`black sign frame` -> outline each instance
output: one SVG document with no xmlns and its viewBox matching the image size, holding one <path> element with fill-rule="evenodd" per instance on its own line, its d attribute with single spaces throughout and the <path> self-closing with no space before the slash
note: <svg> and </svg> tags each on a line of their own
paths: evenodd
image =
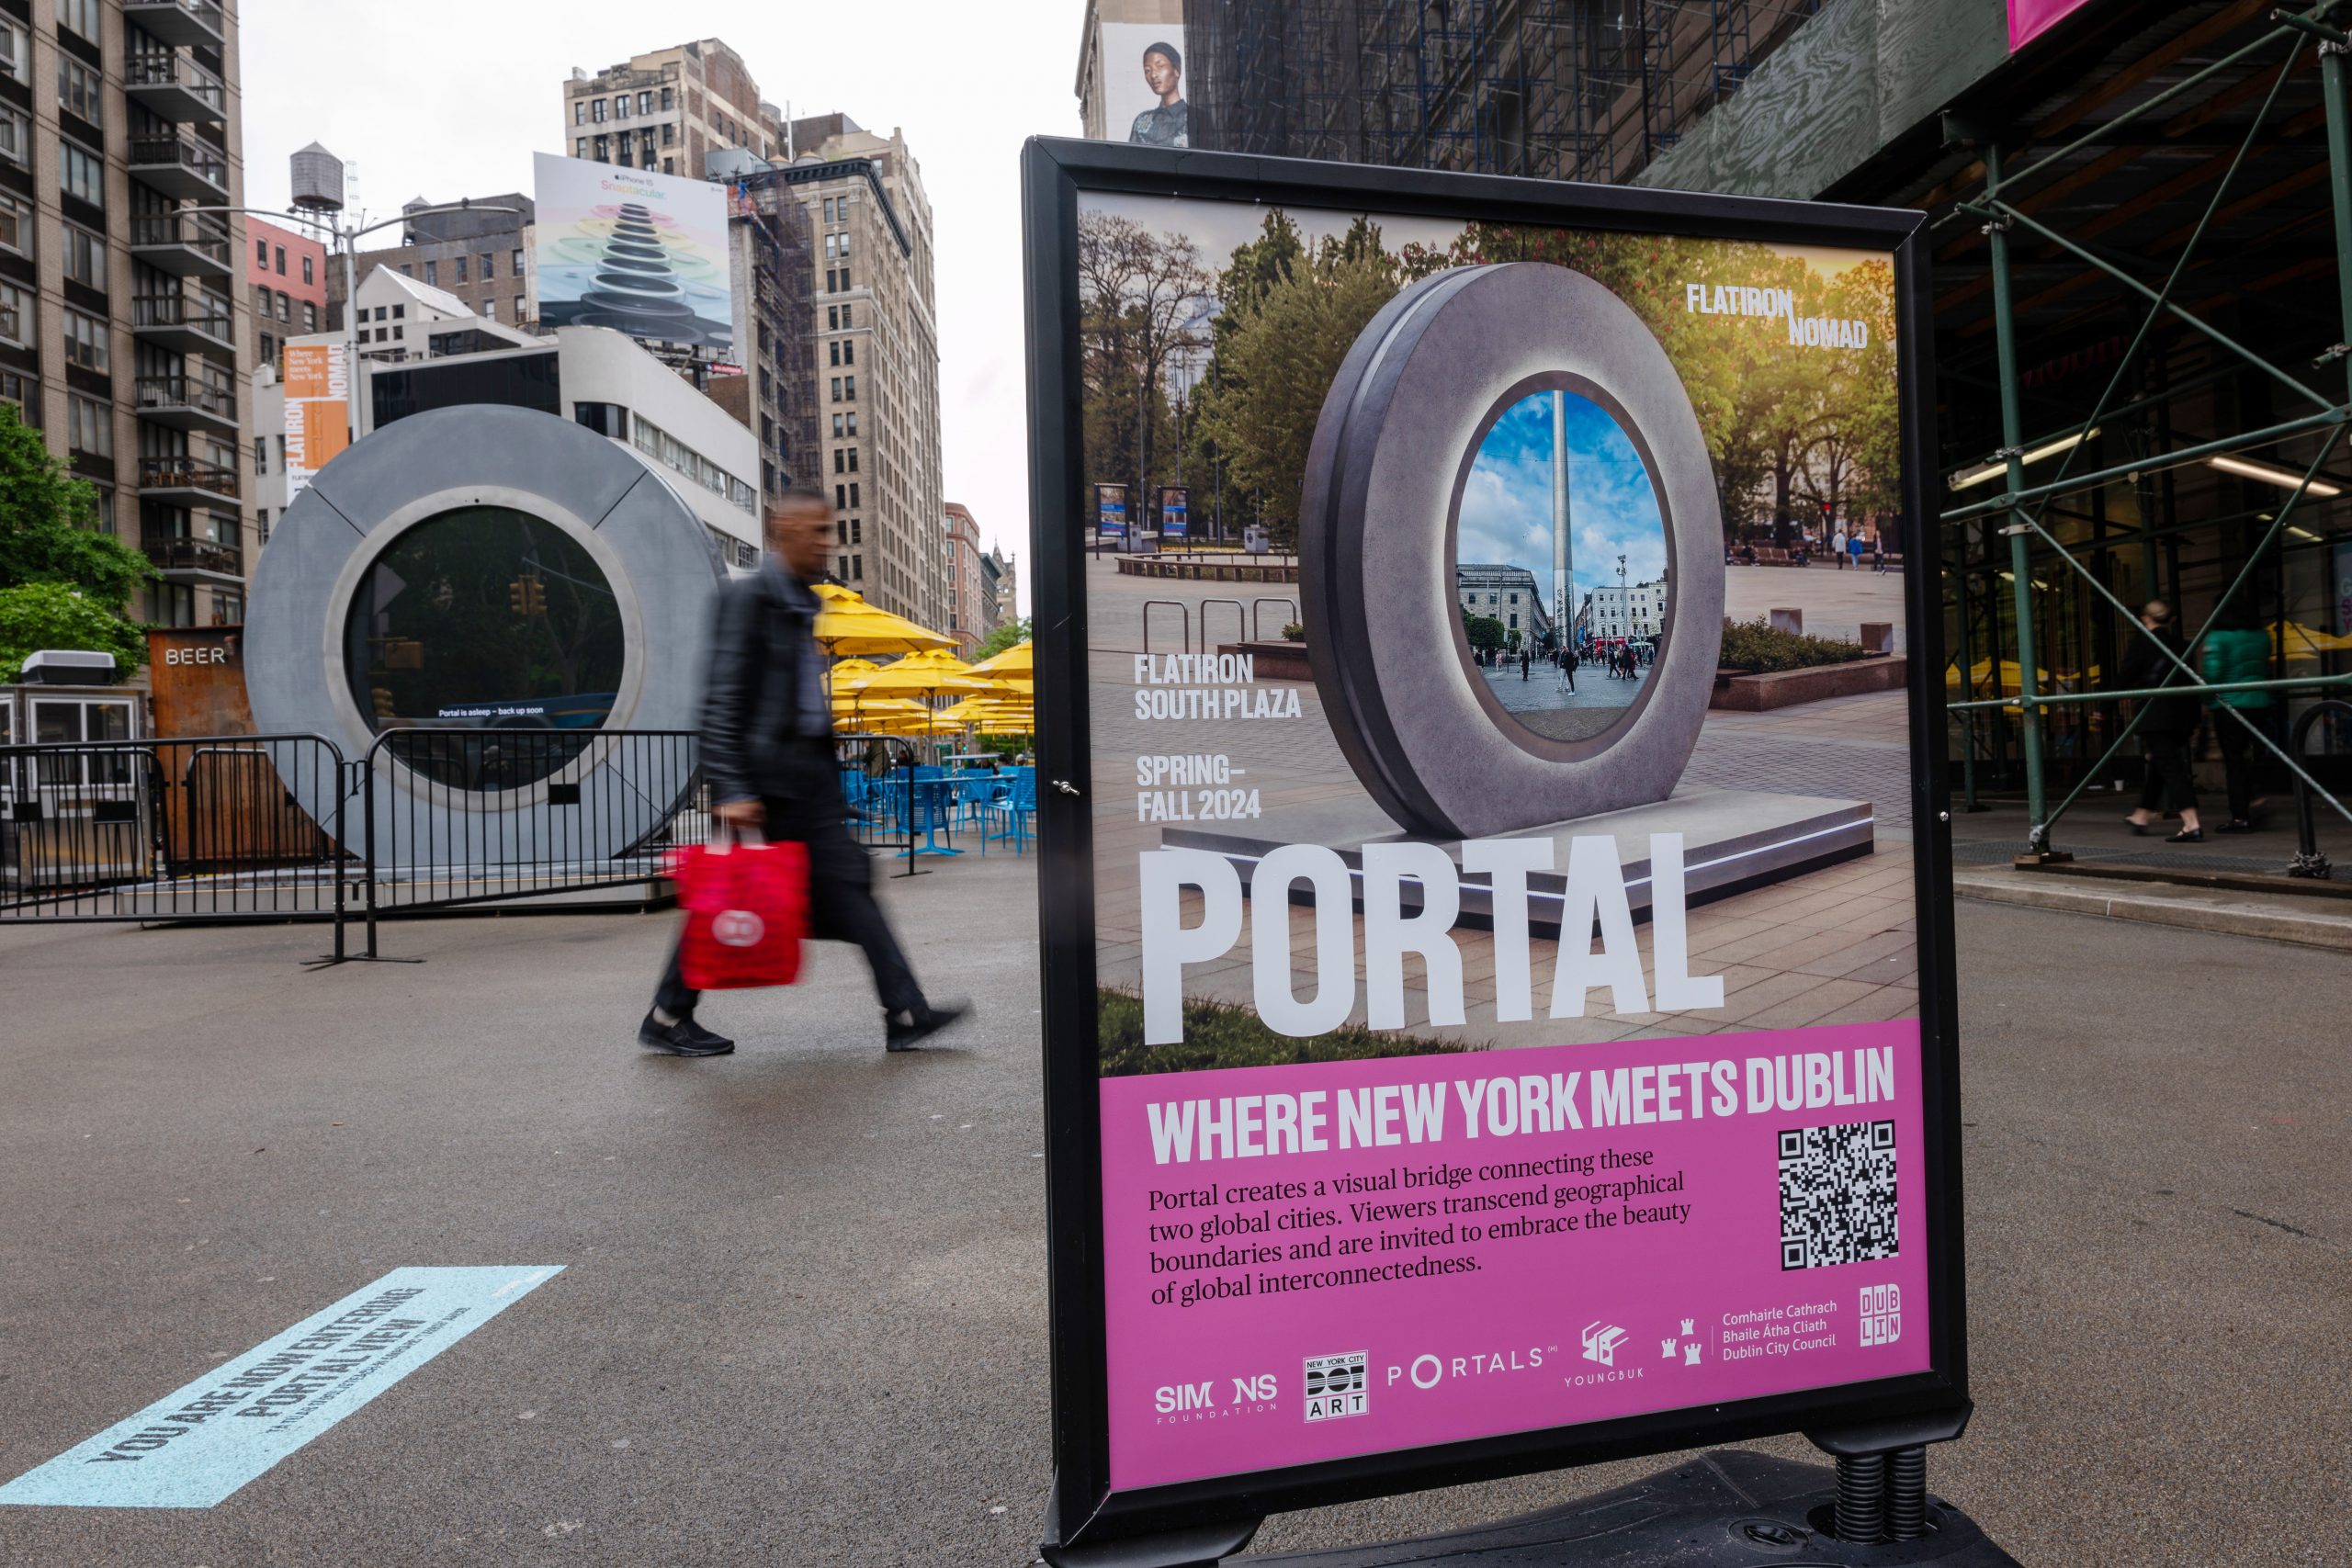
<svg viewBox="0 0 2352 1568">
<path fill-rule="evenodd" d="M 1922 212 L 1187 151 L 1035 137 L 1022 154 L 1039 778 L 1040 902 L 1054 1479 L 1046 1540 L 1051 1553 L 1233 1522 L 1238 1543 L 1267 1514 L 1798 1431 L 1852 1452 L 1956 1436 L 1969 1416 L 1957 1036 L 1939 546 L 1928 495 L 1937 463 L 1928 242 Z M 1110 1489 L 1095 964 L 1084 530 L 1093 516 L 1082 456 L 1076 223 L 1082 191 L 1875 250 L 1894 266 L 1903 465 L 1902 495 L 1924 1129 L 1930 1371 L 1861 1382 L 1123 1492 Z"/>
</svg>

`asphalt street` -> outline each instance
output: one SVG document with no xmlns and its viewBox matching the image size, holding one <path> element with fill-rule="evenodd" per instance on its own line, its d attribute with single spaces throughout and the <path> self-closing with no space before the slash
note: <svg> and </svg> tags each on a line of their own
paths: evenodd
<svg viewBox="0 0 2352 1568">
<path fill-rule="evenodd" d="M 322 934 L 304 928 L 0 930 L 0 1479 L 29 1469 L 401 1264 L 563 1264 L 564 1271 L 218 1506 L 205 1510 L 0 1507 L 0 1563 L 79 1568 L 271 1564 L 1027 1564 L 1046 1490 L 1046 1351 L 1032 860 L 989 856 L 888 886 L 917 966 L 935 991 L 972 995 L 981 1013 L 947 1051 L 888 1058 L 855 955 L 821 946 L 801 987 L 715 999 L 706 1020 L 742 1038 L 737 1055 L 696 1063 L 641 1055 L 631 1043 L 670 921 L 620 915 L 453 919 L 389 925 L 386 951 L 426 962 L 302 972 Z M 2037 910 L 1962 905 L 1974 1427 L 1932 1459 L 1930 1481 L 2030 1564 L 2342 1563 L 2352 1490 L 2346 1387 L 2352 1097 L 2342 1055 L 2352 957 Z M 1664 1460 L 1430 1493 L 1274 1520 L 1258 1547 L 1294 1551 L 1454 1528 L 1617 1485 Z"/>
</svg>

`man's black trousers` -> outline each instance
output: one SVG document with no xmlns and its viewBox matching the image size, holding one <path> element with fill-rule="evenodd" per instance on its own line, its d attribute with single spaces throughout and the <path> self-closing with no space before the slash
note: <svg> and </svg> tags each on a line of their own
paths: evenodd
<svg viewBox="0 0 2352 1568">
<path fill-rule="evenodd" d="M 925 1005 L 922 990 L 872 893 L 872 863 L 870 854 L 849 835 L 838 806 L 810 817 L 789 801 L 765 800 L 765 836 L 774 840 L 800 840 L 808 847 L 809 879 L 809 936 L 851 942 L 860 947 L 871 967 L 878 998 L 887 1011 L 919 1010 Z M 657 989 L 654 1006 L 675 1018 L 693 1012 L 701 995 L 684 985 L 674 944 Z"/>
</svg>

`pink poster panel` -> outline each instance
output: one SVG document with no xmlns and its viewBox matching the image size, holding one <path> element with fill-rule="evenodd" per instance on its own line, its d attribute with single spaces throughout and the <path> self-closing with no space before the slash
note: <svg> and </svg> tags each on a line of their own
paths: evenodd
<svg viewBox="0 0 2352 1568">
<path fill-rule="evenodd" d="M 2009 48 L 2013 52 L 2067 16 L 2081 8 L 2089 0 L 2008 0 Z"/>
<path fill-rule="evenodd" d="M 1102 1081 L 1111 1482 L 1138 1488 L 1883 1378 L 1929 1368 L 1918 1023 L 1911 1019 L 1805 1029 L 1117 1077 Z"/>
</svg>

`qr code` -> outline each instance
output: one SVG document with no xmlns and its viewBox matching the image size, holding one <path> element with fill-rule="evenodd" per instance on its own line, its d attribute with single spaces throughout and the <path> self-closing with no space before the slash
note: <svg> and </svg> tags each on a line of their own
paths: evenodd
<svg viewBox="0 0 2352 1568">
<path fill-rule="evenodd" d="M 1892 1258 L 1898 1251 L 1895 1128 L 1892 1120 L 1781 1131 L 1779 1134 L 1779 1183 L 1782 1269 L 1819 1268 Z"/>
</svg>

